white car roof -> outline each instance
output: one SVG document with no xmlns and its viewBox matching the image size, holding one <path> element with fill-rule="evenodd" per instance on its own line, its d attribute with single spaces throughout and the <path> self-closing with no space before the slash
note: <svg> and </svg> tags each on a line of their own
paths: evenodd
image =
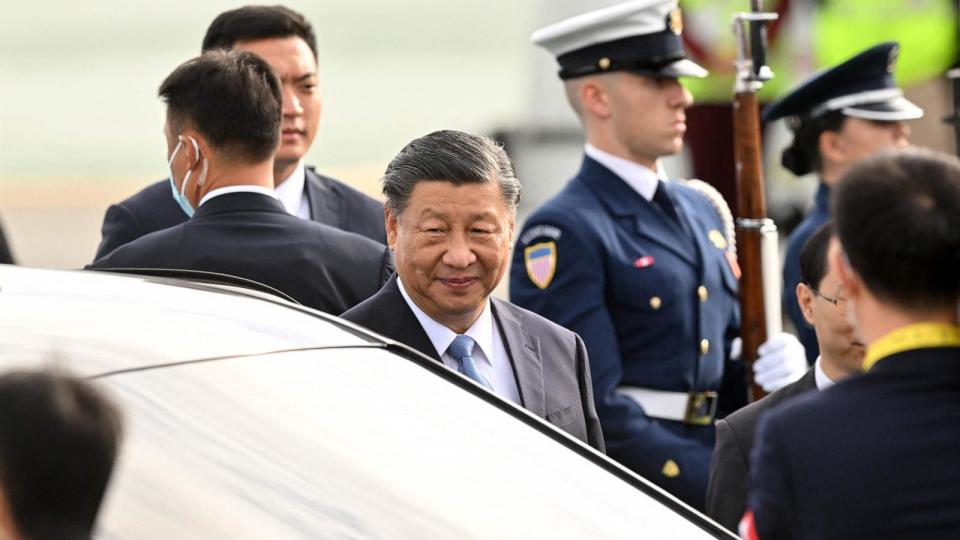
<svg viewBox="0 0 960 540">
<path fill-rule="evenodd" d="M 90 271 L 62 271 L 30 269 L 0 264 L 0 369 L 58 364 L 65 356 L 70 358 L 69 370 L 83 377 L 155 365 L 221 357 L 253 355 L 279 351 L 330 347 L 379 346 L 367 336 L 350 325 L 321 313 L 266 294 L 233 287 L 201 284 L 180 280 L 112 274 Z"/>
</svg>

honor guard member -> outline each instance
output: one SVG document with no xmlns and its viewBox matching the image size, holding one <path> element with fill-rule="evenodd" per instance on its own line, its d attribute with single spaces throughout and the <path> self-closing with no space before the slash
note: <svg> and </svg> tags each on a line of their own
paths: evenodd
<svg viewBox="0 0 960 540">
<path fill-rule="evenodd" d="M 684 111 L 693 100 L 676 78 L 707 75 L 702 67 L 685 58 L 681 38 L 681 14 L 674 0 L 637 0 L 577 16 L 534 32 L 533 41 L 556 55 L 569 101 L 583 124 L 587 140 L 582 168 L 563 190 L 529 217 L 515 247 L 510 284 L 511 300 L 576 332 L 584 338 L 591 360 L 594 390 L 608 455 L 697 508 L 703 508 L 720 389 L 725 391 L 723 407 L 733 410 L 746 402 L 745 374 L 739 363 L 731 363 L 731 345 L 739 326 L 735 264 L 722 215 L 730 216 L 720 197 L 709 198 L 683 182 L 658 177 L 657 158 L 679 152 L 686 127 Z M 773 346 L 756 377 L 774 390 L 799 378 L 807 368 L 802 351 L 787 363 L 791 349 Z"/>
<path fill-rule="evenodd" d="M 819 349 L 814 330 L 806 323 L 794 292 L 800 281 L 799 254 L 806 240 L 831 217 L 828 208 L 831 190 L 847 170 L 859 161 L 881 150 L 906 147 L 909 129 L 902 121 L 922 117 L 923 111 L 905 98 L 893 79 L 898 50 L 897 43 L 889 42 L 872 47 L 837 66 L 813 77 L 765 110 L 763 118 L 767 123 L 784 117 L 795 135 L 792 143 L 782 154 L 782 166 L 799 176 L 815 172 L 821 180 L 813 208 L 788 238 L 783 274 L 783 304 L 794 325 L 811 363 L 816 359 Z"/>
</svg>

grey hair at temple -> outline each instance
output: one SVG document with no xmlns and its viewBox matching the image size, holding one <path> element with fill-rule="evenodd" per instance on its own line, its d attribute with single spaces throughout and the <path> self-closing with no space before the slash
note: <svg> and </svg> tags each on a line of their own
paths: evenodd
<svg viewBox="0 0 960 540">
<path fill-rule="evenodd" d="M 458 186 L 465 184 L 495 182 L 499 184 L 505 205 L 510 212 L 515 212 L 520 200 L 521 186 L 516 177 L 512 163 L 501 145 L 489 138 L 451 130 L 432 132 L 407 144 L 389 164 L 382 179 L 383 193 L 386 198 L 386 207 L 396 215 L 400 215 L 408 204 L 410 195 L 420 181 L 446 181 Z"/>
</svg>

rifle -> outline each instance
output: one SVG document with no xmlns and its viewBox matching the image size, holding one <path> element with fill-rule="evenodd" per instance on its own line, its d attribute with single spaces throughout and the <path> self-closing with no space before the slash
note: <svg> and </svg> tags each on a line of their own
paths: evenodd
<svg viewBox="0 0 960 540">
<path fill-rule="evenodd" d="M 738 50 L 734 88 L 734 137 L 738 209 L 736 222 L 738 262 L 741 270 L 739 289 L 741 317 L 742 360 L 746 363 L 751 396 L 753 401 L 766 395 L 761 388 L 754 384 L 751 366 L 758 357 L 758 348 L 769 336 L 781 332 L 780 281 L 777 228 L 771 219 L 767 218 L 766 211 L 762 165 L 762 145 L 757 94 L 764 82 L 773 78 L 773 73 L 766 63 L 766 25 L 778 18 L 777 14 L 763 12 L 762 0 L 751 0 L 751 12 L 734 14 L 733 26 L 737 39 Z"/>
<path fill-rule="evenodd" d="M 955 137 L 955 146 L 957 155 L 960 156 L 960 68 L 955 68 L 947 71 L 947 78 L 952 81 L 953 101 L 953 110 L 952 114 L 946 116 L 942 119 L 946 123 L 953 126 Z"/>
</svg>

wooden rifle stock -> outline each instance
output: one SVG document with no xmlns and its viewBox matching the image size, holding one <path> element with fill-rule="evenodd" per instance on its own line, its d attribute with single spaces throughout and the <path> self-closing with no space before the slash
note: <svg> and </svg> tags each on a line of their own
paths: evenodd
<svg viewBox="0 0 960 540">
<path fill-rule="evenodd" d="M 738 262 L 741 272 L 739 287 L 739 298 L 741 310 L 742 361 L 746 362 L 752 400 L 761 399 L 765 394 L 762 389 L 753 383 L 751 366 L 758 358 L 757 348 L 766 341 L 766 316 L 764 306 L 761 245 L 761 226 L 766 215 L 761 155 L 761 140 L 757 98 L 754 92 L 741 92 L 734 97 L 734 137 L 737 191 L 738 196 L 737 245 Z"/>
<path fill-rule="evenodd" d="M 752 12 L 735 14 L 734 27 L 738 44 L 737 74 L 733 114 L 737 199 L 738 204 L 736 226 L 738 264 L 740 268 L 739 297 L 741 312 L 742 361 L 746 363 L 752 401 L 759 399 L 766 394 L 753 380 L 752 364 L 758 359 L 758 347 L 767 340 L 767 323 L 764 271 L 764 235 L 776 230 L 771 221 L 767 220 L 762 165 L 762 145 L 757 93 L 764 82 L 774 76 L 765 64 L 766 52 L 765 25 L 777 18 L 776 14 L 762 12 L 762 0 L 751 0 Z M 768 272 L 770 256 L 766 254 Z M 772 276 L 767 276 L 767 287 Z M 777 312 L 775 319 L 780 320 Z"/>
</svg>

